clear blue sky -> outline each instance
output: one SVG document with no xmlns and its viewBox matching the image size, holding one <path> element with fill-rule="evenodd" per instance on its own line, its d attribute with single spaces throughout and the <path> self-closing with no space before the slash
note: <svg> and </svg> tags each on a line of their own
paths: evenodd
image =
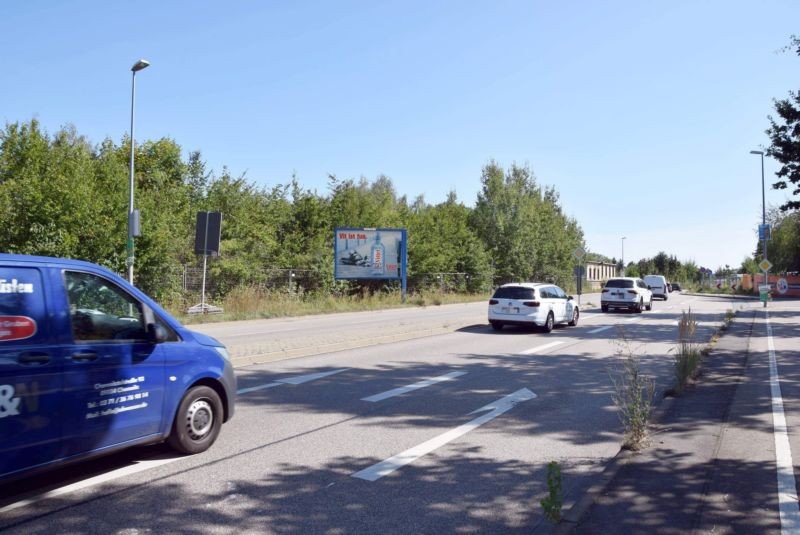
<svg viewBox="0 0 800 535">
<path fill-rule="evenodd" d="M 399 193 L 440 203 L 452 189 L 465 204 L 474 205 L 482 166 L 492 158 L 504 165 L 528 163 L 541 183 L 557 187 L 565 211 L 580 221 L 590 250 L 619 258 L 624 235 L 626 261 L 651 256 L 662 250 L 707 267 L 738 264 L 754 249 L 761 212 L 760 163 L 749 151 L 766 145 L 767 114 L 772 113 L 772 101 L 800 88 L 800 57 L 779 51 L 800 28 L 800 4 L 797 0 L 616 1 L 522 1 L 250 2 L 34 1 L 0 5 L 0 42 L 4 51 L 0 95 L 0 119 L 10 123 L 36 118 L 51 132 L 70 122 L 94 144 L 109 136 L 118 143 L 129 130 L 131 64 L 144 57 L 152 66 L 137 75 L 137 140 L 171 137 L 187 151 L 200 149 L 209 168 L 219 174 L 223 166 L 265 187 L 288 182 L 294 171 L 303 186 L 325 194 L 329 172 L 343 178 L 390 176 Z M 767 204 L 779 204 L 786 194 L 768 189 Z M 767 185 L 774 181 L 775 162 L 766 160 Z"/>
</svg>

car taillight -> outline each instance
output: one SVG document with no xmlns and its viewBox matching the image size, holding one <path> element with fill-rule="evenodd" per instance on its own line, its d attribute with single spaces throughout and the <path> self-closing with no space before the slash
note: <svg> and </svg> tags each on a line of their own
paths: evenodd
<svg viewBox="0 0 800 535">
<path fill-rule="evenodd" d="M 540 306 L 540 302 L 536 301 L 527 301 L 523 302 L 523 305 L 530 307 L 538 307 Z"/>
<path fill-rule="evenodd" d="M 499 301 L 495 299 L 490 299 L 489 302 L 490 305 L 495 305 L 499 303 Z"/>
<path fill-rule="evenodd" d="M 634 290 L 629 289 L 628 291 L 627 289 L 627 293 L 632 294 L 637 294 L 637 292 L 638 291 Z"/>
</svg>

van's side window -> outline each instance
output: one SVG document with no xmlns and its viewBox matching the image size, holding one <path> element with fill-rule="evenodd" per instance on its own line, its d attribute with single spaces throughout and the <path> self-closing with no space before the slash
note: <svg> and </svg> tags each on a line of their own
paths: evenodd
<svg viewBox="0 0 800 535">
<path fill-rule="evenodd" d="M 70 315 L 73 334 L 75 341 L 120 340 L 146 340 L 145 322 L 141 304 L 123 290 L 110 281 L 89 273 L 65 271 L 65 279 L 70 309 Z"/>
</svg>

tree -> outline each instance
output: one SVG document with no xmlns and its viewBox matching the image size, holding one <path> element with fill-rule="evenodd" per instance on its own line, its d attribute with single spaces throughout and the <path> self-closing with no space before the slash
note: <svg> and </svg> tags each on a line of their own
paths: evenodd
<svg viewBox="0 0 800 535">
<path fill-rule="evenodd" d="M 483 168 L 481 180 L 482 185 L 470 222 L 495 263 L 497 282 L 524 281 L 529 280 L 550 281 L 566 286 L 573 278 L 572 270 L 574 263 L 570 252 L 580 245 L 585 247 L 582 230 L 575 220 L 565 216 L 559 204 L 558 194 L 553 187 L 541 188 L 528 167 L 514 164 L 505 172 L 496 162 L 491 161 Z"/>
<path fill-rule="evenodd" d="M 796 211 L 788 214 L 782 214 L 774 221 L 771 239 L 769 243 L 769 259 L 773 264 L 773 271 L 777 273 L 790 271 L 793 272 L 800 271 L 800 211 Z"/>
<path fill-rule="evenodd" d="M 771 125 L 766 132 L 770 138 L 771 144 L 765 153 L 779 162 L 783 165 L 776 174 L 781 179 L 773 184 L 773 189 L 786 189 L 791 182 L 793 188 L 792 195 L 796 196 L 800 195 L 800 92 L 789 91 L 789 98 L 774 101 L 775 110 L 779 118 L 768 117 Z M 783 211 L 795 210 L 800 209 L 800 200 L 790 199 L 779 208 Z M 793 49 L 800 57 L 800 37 L 792 36 L 790 45 L 786 49 Z"/>
</svg>

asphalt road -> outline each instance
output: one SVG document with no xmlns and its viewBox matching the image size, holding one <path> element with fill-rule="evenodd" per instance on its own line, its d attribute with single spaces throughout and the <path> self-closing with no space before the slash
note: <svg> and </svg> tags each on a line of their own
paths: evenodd
<svg viewBox="0 0 800 535">
<path fill-rule="evenodd" d="M 652 312 L 601 314 L 597 308 L 585 310 L 578 327 L 560 327 L 548 334 L 510 327 L 495 333 L 486 323 L 486 304 L 420 309 L 348 314 L 213 326 L 206 329 L 231 346 L 270 343 L 269 338 L 326 338 L 326 329 L 344 329 L 351 338 L 368 337 L 399 322 L 430 327 L 441 322 L 441 315 L 470 316 L 455 332 L 246 366 L 237 370 L 240 392 L 235 419 L 224 426 L 218 442 L 207 453 L 190 457 L 175 456 L 162 446 L 138 448 L 0 487 L 0 531 L 7 533 L 306 533 L 529 532 L 545 523 L 539 502 L 546 494 L 546 463 L 558 460 L 564 476 L 565 509 L 578 499 L 620 448 L 622 428 L 611 398 L 613 370 L 620 350 L 640 353 L 644 372 L 656 378 L 657 395 L 672 386 L 672 351 L 677 334 L 676 319 L 689 306 L 700 321 L 700 339 L 707 339 L 722 321 L 727 309 L 757 306 L 755 302 L 672 294 L 668 302 L 656 301 Z M 630 342 L 620 347 L 620 328 Z M 583 301 L 599 304 L 598 297 L 583 296 Z"/>
</svg>

